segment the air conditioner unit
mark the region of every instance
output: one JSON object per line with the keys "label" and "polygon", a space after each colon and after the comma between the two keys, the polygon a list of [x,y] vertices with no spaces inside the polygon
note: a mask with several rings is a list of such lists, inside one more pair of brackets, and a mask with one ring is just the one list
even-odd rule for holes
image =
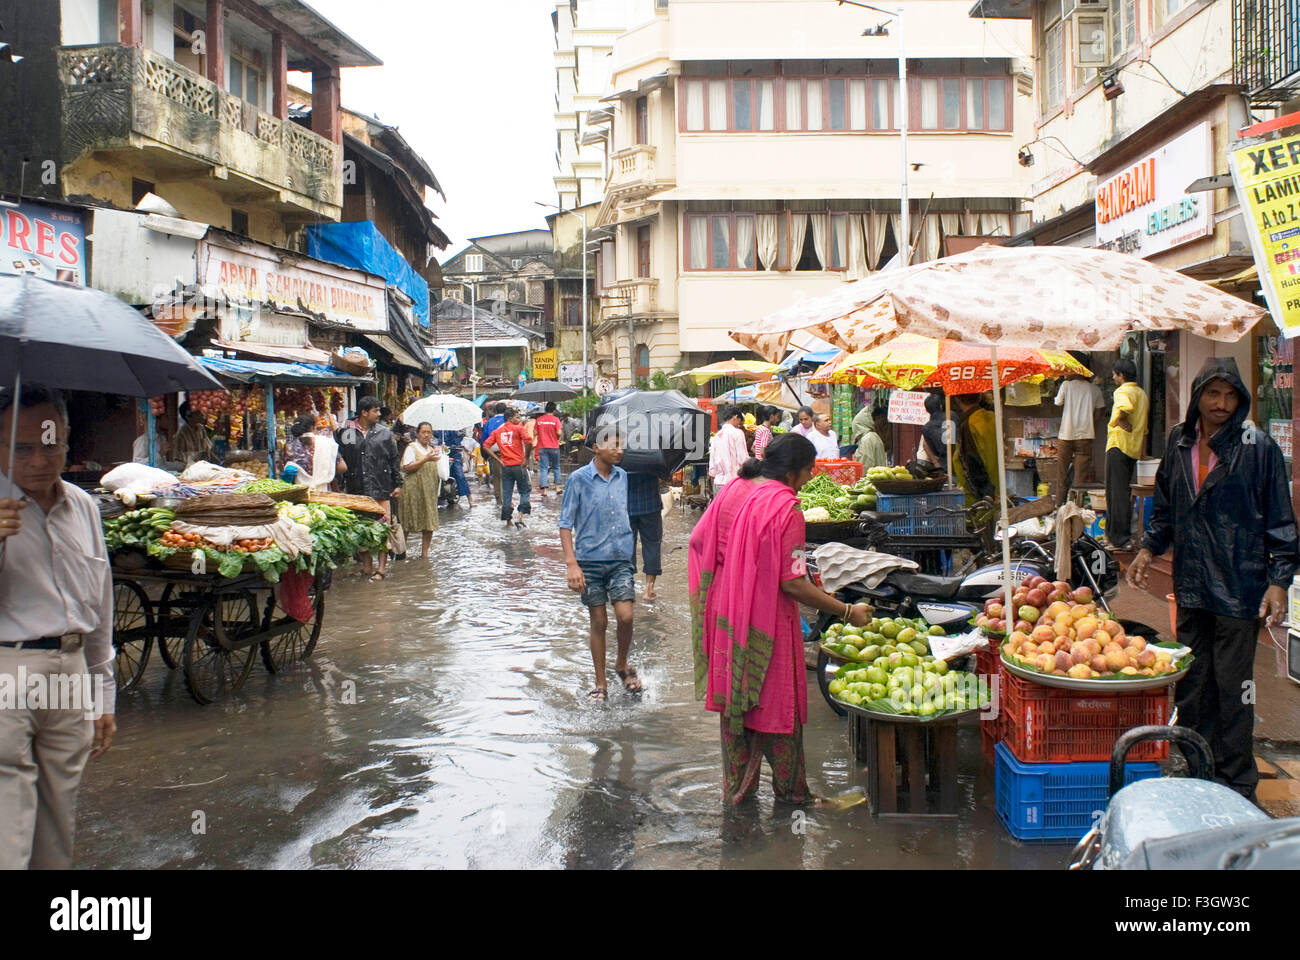
{"label": "air conditioner unit", "polygon": [[1082,68],[1100,69],[1110,65],[1110,12],[1108,7],[1097,3],[1085,3],[1081,2],[1073,13],[1075,50],[1075,65]]}

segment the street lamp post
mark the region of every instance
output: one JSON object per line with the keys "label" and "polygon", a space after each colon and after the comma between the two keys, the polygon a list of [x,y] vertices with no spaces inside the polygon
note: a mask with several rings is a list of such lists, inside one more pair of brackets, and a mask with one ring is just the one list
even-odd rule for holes
{"label": "street lamp post", "polygon": [[[896,237],[899,249],[901,266],[909,265],[911,252],[910,237],[909,170],[907,139],[908,127],[908,98],[906,61],[904,43],[904,11],[902,7],[891,10],[852,0],[837,0],[838,5],[847,4],[885,14],[896,21],[898,28],[899,103],[900,123],[901,176],[900,183],[900,237]],[[864,30],[863,36],[888,36],[888,29],[882,24],[877,27]]]}
{"label": "street lamp post", "polygon": [[535,201],[536,205],[555,210],[562,215],[567,213],[579,217],[582,225],[581,244],[582,293],[581,304],[582,332],[582,359],[583,381],[584,387],[591,387],[588,364],[588,303],[587,278],[587,220],[586,213],[579,213],[574,210],[565,210],[558,206],[546,203]]}
{"label": "street lamp post", "polygon": [[476,293],[476,281],[468,284],[461,282],[462,288],[468,286],[470,290],[470,301],[469,305],[471,322],[471,374],[470,379],[472,389],[474,384],[474,379],[477,375],[476,350],[476,310],[475,306],[477,298]]}

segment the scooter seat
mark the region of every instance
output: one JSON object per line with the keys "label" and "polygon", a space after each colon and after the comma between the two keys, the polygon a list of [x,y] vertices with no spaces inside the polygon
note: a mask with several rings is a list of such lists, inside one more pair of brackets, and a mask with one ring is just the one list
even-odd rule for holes
{"label": "scooter seat", "polygon": [[928,575],[905,571],[894,571],[887,578],[889,583],[915,598],[946,600],[955,598],[964,580],[962,576],[945,577]]}

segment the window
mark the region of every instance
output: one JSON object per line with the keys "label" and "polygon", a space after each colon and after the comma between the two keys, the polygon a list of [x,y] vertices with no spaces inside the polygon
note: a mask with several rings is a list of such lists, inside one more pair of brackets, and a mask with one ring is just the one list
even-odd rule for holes
{"label": "window", "polygon": [[483,270],[483,254],[467,254],[465,257],[465,271],[468,273],[481,273]]}
{"label": "window", "polygon": [[834,270],[845,269],[848,263],[847,246],[848,214],[831,214],[829,218],[830,232],[830,253],[831,261],[829,268]]}
{"label": "window", "polygon": [[1113,58],[1118,58],[1135,44],[1137,36],[1136,21],[1136,0],[1110,0],[1111,30],[1111,53]]}
{"label": "window", "polygon": [[649,226],[642,226],[637,229],[637,277],[647,278],[651,277],[650,264],[651,230]]}
{"label": "window", "polygon": [[636,144],[648,144],[648,97],[639,97],[636,101],[635,107],[636,139]]}
{"label": "window", "polygon": [[243,236],[248,236],[248,214],[242,211],[232,210],[231,215],[231,231],[236,234]]}
{"label": "window", "polygon": [[1155,7],[1161,24],[1174,16],[1188,5],[1191,0],[1155,0]]}
{"label": "window", "polygon": [[[686,262],[688,270],[756,270],[758,266],[756,226],[754,214],[692,214],[687,216],[686,231]],[[648,228],[646,246],[647,273],[642,275],[648,276]]]}
{"label": "window", "polygon": [[1044,113],[1051,112],[1064,101],[1064,75],[1065,71],[1064,26],[1063,22],[1059,21],[1046,30],[1043,47],[1042,66],[1042,89],[1043,97],[1042,108]]}
{"label": "window", "polygon": [[262,86],[261,73],[256,67],[237,58],[231,56],[229,68],[230,77],[229,92],[233,95],[241,98],[257,107],[262,106],[260,97]]}
{"label": "window", "polygon": [[1009,129],[1008,121],[1009,109],[1009,81],[1004,77],[992,77],[987,79],[967,78],[965,82],[966,94],[966,108],[965,125],[967,129],[981,129],[993,131]]}
{"label": "window", "polygon": [[564,298],[562,302],[562,324],[566,327],[580,327],[582,324],[581,298]]}
{"label": "window", "polygon": [[520,258],[513,258],[511,262],[513,270],[519,270],[523,264],[523,260]]}
{"label": "window", "polygon": [[635,377],[638,379],[648,379],[650,372],[650,352],[647,345],[642,344],[637,346],[636,351],[636,370]]}
{"label": "window", "polygon": [[615,241],[610,240],[601,242],[601,262],[600,266],[603,284],[603,288],[607,289],[615,285],[617,278],[615,254]]}

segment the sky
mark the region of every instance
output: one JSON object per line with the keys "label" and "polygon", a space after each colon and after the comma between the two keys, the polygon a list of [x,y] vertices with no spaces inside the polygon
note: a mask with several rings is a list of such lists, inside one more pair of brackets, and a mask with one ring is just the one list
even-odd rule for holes
{"label": "sky", "polygon": [[342,104],[394,126],[431,167],[448,198],[445,202],[433,191],[428,202],[453,243],[436,257],[443,262],[462,249],[467,238],[545,226],[546,211],[534,202],[555,203],[553,36],[550,16],[555,4],[549,0],[307,0],[309,5],[385,63],[380,67],[342,70]]}

